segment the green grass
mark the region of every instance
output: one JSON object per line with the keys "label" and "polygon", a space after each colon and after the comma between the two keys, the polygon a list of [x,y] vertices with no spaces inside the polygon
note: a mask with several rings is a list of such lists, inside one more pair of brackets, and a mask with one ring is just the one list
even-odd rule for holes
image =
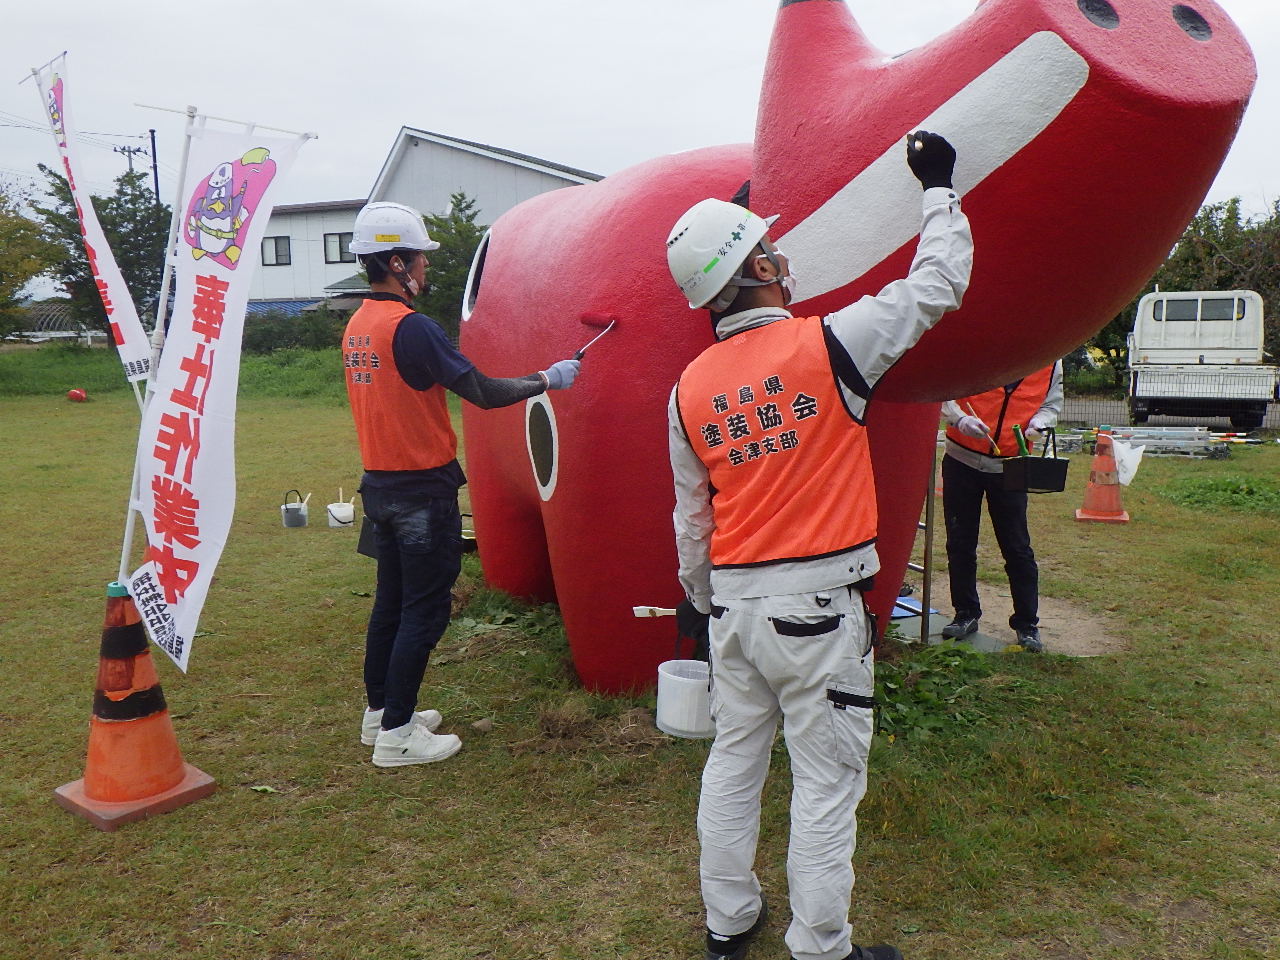
{"label": "green grass", "polygon": [[1280,513],[1280,482],[1268,477],[1248,477],[1228,475],[1178,478],[1164,485],[1161,491],[1174,502],[1186,507],[1211,509],[1224,508],[1241,511],[1257,511],[1269,513]]}
{"label": "green grass", "polygon": [[[115,350],[54,343],[34,348],[11,349],[0,353],[0,396],[62,396],[72,388],[84,389],[92,400],[102,395],[129,392]],[[264,354],[244,354],[241,361],[240,396],[325,400],[337,404],[346,404],[341,355],[336,348],[329,350],[287,348]]]}
{"label": "green grass", "polygon": [[[219,781],[216,795],[171,814],[105,835],[53,805],[51,789],[82,774],[105,582],[114,578],[138,411],[129,392],[102,390],[97,404],[71,404],[50,389],[0,397],[0,585],[0,719],[7,735],[0,759],[0,957],[425,960],[698,957],[701,925],[694,818],[705,742],[668,740],[647,724],[654,697],[600,698],[576,686],[555,609],[523,607],[485,588],[471,559],[458,590],[464,601],[429,670],[423,696],[465,740],[462,754],[439,766],[378,771],[358,742],[361,642],[374,574],[347,531],[282,528],[278,507],[285,489],[312,489],[319,503],[359,478],[350,413],[317,385],[307,399],[268,395],[272,385],[245,386],[238,419],[236,516],[186,677],[158,663],[185,756]],[[1280,775],[1275,703],[1280,683],[1273,601],[1280,596],[1280,516],[1179,504],[1160,491],[1183,479],[1263,481],[1280,474],[1280,447],[1236,447],[1229,462],[1146,459],[1124,498],[1129,525],[1076,524],[1089,459],[1076,456],[1066,493],[1035,498],[1030,513],[1044,592],[1107,614],[1129,652],[1092,661],[1022,655],[914,654],[881,672],[881,681],[935,686],[942,725],[876,737],[868,795],[860,808],[854,929],[861,942],[896,941],[910,958],[1259,958],[1280,956]],[[779,741],[764,798],[758,869],[777,911],[752,956],[785,958],[786,755]],[[1001,579],[989,529],[983,532],[982,576]]]}

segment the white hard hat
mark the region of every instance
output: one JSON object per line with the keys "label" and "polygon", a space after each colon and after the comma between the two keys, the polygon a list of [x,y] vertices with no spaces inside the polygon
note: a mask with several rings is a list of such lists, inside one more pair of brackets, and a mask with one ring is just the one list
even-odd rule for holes
{"label": "white hard hat", "polygon": [[432,251],[438,249],[440,244],[430,239],[420,213],[409,206],[391,202],[375,202],[365,205],[356,217],[350,249],[353,254],[366,254],[397,249]]}
{"label": "white hard hat", "polygon": [[761,218],[742,206],[712,198],[698,202],[678,219],[667,240],[667,256],[670,273],[694,309],[706,306],[730,285],[742,264],[766,233],[776,217]]}

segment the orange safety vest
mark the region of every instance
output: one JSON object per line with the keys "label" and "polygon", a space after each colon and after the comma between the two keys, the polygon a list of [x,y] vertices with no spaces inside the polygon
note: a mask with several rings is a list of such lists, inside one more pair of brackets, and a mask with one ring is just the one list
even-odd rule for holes
{"label": "orange safety vest", "polygon": [[877,507],[865,429],[848,413],[833,373],[819,317],[782,319],[735,335],[706,349],[681,375],[677,389],[678,410],[690,444],[710,474],[714,523],[710,557],[715,568],[754,566],[833,556],[874,543],[877,530]]}
{"label": "orange safety vest", "polygon": [[395,471],[422,470],[443,466],[456,458],[457,443],[449,415],[444,388],[439,383],[424,391],[411,387],[400,375],[394,360],[393,341],[400,322],[414,310],[402,302],[390,300],[366,300],[350,319],[343,335],[343,353],[347,389],[365,469]]}
{"label": "orange safety vest", "polygon": [[[1020,380],[973,396],[954,401],[965,413],[975,415],[987,425],[995,439],[1002,457],[1016,456],[1018,452],[1017,442],[1012,429],[1014,424],[1020,425],[1025,433],[1028,423],[1043,405],[1048,395],[1056,363]],[[949,425],[946,432],[948,438],[963,447],[988,456],[997,456],[989,439],[971,437],[961,433],[956,425]]]}

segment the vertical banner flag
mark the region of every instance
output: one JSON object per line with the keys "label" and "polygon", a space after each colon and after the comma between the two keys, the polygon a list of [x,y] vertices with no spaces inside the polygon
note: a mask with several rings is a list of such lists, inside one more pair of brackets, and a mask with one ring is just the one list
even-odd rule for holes
{"label": "vertical banner flag", "polygon": [[234,426],[243,325],[250,285],[278,183],[292,165],[305,137],[284,139],[261,136],[248,131],[211,131],[197,118],[191,129],[187,173],[176,201],[184,204],[174,269],[175,300],[165,346],[142,423],[138,450],[139,478],[137,509],[144,520],[149,545],[144,563],[131,575],[129,588],[152,640],[185,672],[199,616],[230,526],[235,501]]}
{"label": "vertical banner flag", "polygon": [[89,265],[108,320],[128,381],[145,380],[150,372],[151,349],[135,305],[103,232],[89,196],[77,183],[76,174],[80,169],[75,147],[75,131],[68,112],[66,95],[67,83],[66,55],[62,54],[35,73],[43,104],[59,151],[78,217]]}

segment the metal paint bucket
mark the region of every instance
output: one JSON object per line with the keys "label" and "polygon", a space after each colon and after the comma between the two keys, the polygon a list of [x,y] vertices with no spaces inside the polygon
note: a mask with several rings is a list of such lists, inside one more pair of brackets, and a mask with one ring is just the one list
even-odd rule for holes
{"label": "metal paint bucket", "polygon": [[709,663],[697,660],[672,660],[659,664],[658,672],[656,723],[658,728],[669,735],[686,738],[708,738],[715,736],[715,725],[710,713],[709,702]]}

